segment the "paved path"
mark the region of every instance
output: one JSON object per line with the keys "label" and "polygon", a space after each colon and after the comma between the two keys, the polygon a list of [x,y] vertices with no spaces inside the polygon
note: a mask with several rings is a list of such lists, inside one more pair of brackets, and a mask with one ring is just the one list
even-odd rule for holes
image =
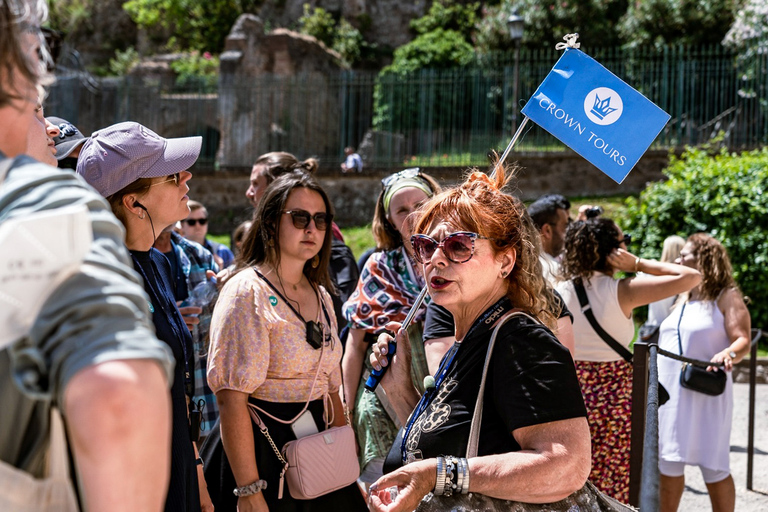
{"label": "paved path", "polygon": [[[736,489],[736,512],[768,512],[768,385],[757,385],[756,391],[755,434],[755,451],[753,471],[753,492],[746,489],[749,398],[749,385],[736,383],[734,387],[734,395],[735,405],[730,447],[730,463]],[[711,507],[705,485],[697,467],[686,467],[686,486],[679,510],[683,512],[703,512],[711,510]]]}

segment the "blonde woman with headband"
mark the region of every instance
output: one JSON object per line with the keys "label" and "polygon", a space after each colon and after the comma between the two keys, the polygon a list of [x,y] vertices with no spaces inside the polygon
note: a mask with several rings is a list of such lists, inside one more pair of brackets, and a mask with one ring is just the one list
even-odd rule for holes
{"label": "blonde woman with headband", "polygon": [[[386,411],[387,405],[375,394],[365,392],[363,384],[371,367],[364,364],[371,351],[371,342],[392,322],[402,322],[425,284],[407,243],[410,233],[407,217],[419,208],[421,204],[439,192],[440,187],[431,177],[414,168],[396,173],[382,180],[382,190],[378,197],[373,223],[373,231],[378,250],[366,262],[356,289],[344,305],[343,312],[350,325],[350,331],[342,364],[345,396],[348,405],[354,404],[353,415],[360,451],[361,475],[360,482],[370,484],[381,476],[384,460],[396,437],[399,425]],[[423,389],[423,378],[429,374],[424,344],[420,342],[426,309],[425,303],[408,331],[415,342],[409,381]]]}

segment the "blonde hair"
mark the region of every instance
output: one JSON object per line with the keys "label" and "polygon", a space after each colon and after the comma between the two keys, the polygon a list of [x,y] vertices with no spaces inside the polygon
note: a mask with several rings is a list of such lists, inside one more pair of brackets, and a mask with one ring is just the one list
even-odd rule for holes
{"label": "blonde hair", "polygon": [[685,244],[685,239],[677,235],[673,235],[668,237],[664,240],[660,262],[672,263],[679,257],[682,249]]}

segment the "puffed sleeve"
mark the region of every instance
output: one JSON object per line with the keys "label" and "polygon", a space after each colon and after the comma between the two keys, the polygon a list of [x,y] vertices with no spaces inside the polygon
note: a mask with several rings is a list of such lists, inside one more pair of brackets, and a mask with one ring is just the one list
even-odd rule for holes
{"label": "puffed sleeve", "polygon": [[494,396],[495,405],[510,432],[520,428],[549,422],[586,416],[586,411],[574,364],[568,350],[562,346],[546,327],[524,318],[516,318],[507,322],[501,329],[493,355],[491,369],[494,389],[506,391]]}
{"label": "puffed sleeve", "polygon": [[223,287],[212,317],[210,335],[211,344],[207,375],[210,388],[215,392],[224,389],[229,389],[251,394],[265,381],[269,364],[270,350],[269,321],[262,306],[264,300],[269,300],[266,295],[262,296],[260,287],[252,270],[246,269],[233,276]]}

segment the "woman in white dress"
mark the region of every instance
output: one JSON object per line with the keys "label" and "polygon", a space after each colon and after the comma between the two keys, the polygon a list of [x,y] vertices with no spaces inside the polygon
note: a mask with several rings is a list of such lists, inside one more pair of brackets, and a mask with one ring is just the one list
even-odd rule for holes
{"label": "woman in white dress", "polygon": [[677,510],[684,488],[684,468],[686,464],[699,466],[708,490],[714,512],[733,512],[735,505],[735,489],[729,466],[730,437],[733,403],[731,369],[749,352],[751,324],[750,317],[741,293],[733,278],[731,264],[726,251],[720,242],[706,234],[698,233],[688,238],[677,262],[700,271],[703,278],[701,283],[681,298],[681,302],[661,324],[659,347],[671,352],[679,353],[678,335],[684,356],[696,359],[722,363],[728,373],[726,390],[718,396],[711,396],[681,387],[679,383],[681,362],[660,356],[658,363],[659,379],[669,392],[670,400],[659,409],[660,455],[659,465],[660,473],[661,512],[672,512]]}

